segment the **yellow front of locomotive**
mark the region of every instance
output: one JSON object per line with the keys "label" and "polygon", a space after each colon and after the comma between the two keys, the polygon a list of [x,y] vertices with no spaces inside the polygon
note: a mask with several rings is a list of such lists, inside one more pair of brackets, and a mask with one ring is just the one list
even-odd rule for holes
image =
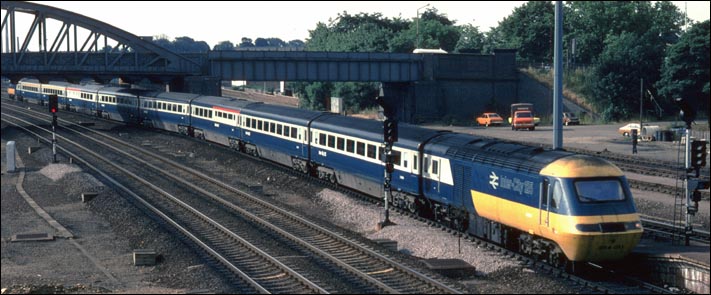
{"label": "yellow front of locomotive", "polygon": [[626,178],[620,169],[607,161],[589,156],[576,155],[559,159],[544,167],[540,172],[546,179],[544,192],[547,196],[547,201],[543,196],[540,215],[539,235],[556,242],[570,261],[597,261],[618,260],[628,255],[640,240],[643,230]]}

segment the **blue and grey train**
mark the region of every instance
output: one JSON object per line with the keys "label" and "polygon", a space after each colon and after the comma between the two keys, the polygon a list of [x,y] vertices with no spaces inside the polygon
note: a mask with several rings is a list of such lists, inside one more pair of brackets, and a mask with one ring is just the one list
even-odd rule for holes
{"label": "blue and grey train", "polygon": [[[427,129],[407,124],[400,124],[398,141],[393,146],[394,171],[391,184],[393,205],[431,218],[437,221],[531,255],[540,257],[556,264],[568,261],[595,261],[618,260],[630,253],[640,240],[643,230],[626,177],[618,167],[602,159],[558,150],[550,150],[466,134]],[[52,88],[56,93],[92,93],[95,105],[79,107],[77,99],[68,99],[69,108],[96,110],[95,115],[181,133],[214,142],[291,167],[296,170],[378,197],[382,196],[384,168],[382,122],[237,99],[181,93],[144,92],[73,85],[64,90]],[[45,86],[34,81],[21,81],[17,86],[17,95],[35,99]],[[101,101],[102,96],[124,98],[111,107]]]}

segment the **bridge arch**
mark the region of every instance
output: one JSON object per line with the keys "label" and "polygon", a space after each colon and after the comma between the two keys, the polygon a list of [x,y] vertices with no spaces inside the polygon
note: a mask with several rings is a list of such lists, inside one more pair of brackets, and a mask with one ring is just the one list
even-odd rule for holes
{"label": "bridge arch", "polygon": [[[2,75],[15,80],[25,76],[35,76],[42,80],[62,77],[71,80],[77,80],[89,76],[99,80],[118,77],[128,80],[141,79],[147,76],[150,80],[169,82],[178,78],[203,75],[203,61],[195,61],[168,50],[140,37],[98,20],[72,12],[40,4],[20,1],[2,1],[2,9],[4,13],[2,20]],[[16,22],[19,12],[35,16],[26,32],[21,32]],[[48,35],[48,19],[58,21],[61,25],[56,34]],[[85,38],[80,36],[79,28],[89,32]],[[31,42],[38,42],[38,50],[31,50]]]}

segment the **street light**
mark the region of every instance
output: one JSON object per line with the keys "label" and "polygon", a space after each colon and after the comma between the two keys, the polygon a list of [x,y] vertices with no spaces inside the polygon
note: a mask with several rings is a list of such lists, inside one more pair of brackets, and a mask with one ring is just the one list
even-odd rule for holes
{"label": "street light", "polygon": [[419,10],[423,8],[427,7],[430,5],[429,3],[417,9],[416,26],[416,39],[417,44],[416,48],[420,48],[419,30]]}

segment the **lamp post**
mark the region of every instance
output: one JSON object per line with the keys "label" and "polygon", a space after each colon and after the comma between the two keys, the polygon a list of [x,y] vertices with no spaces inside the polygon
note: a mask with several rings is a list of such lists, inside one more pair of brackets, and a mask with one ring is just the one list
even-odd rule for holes
{"label": "lamp post", "polygon": [[419,10],[423,8],[427,7],[430,5],[429,3],[417,9],[416,24],[416,42],[417,44],[416,48],[420,48],[419,29]]}

